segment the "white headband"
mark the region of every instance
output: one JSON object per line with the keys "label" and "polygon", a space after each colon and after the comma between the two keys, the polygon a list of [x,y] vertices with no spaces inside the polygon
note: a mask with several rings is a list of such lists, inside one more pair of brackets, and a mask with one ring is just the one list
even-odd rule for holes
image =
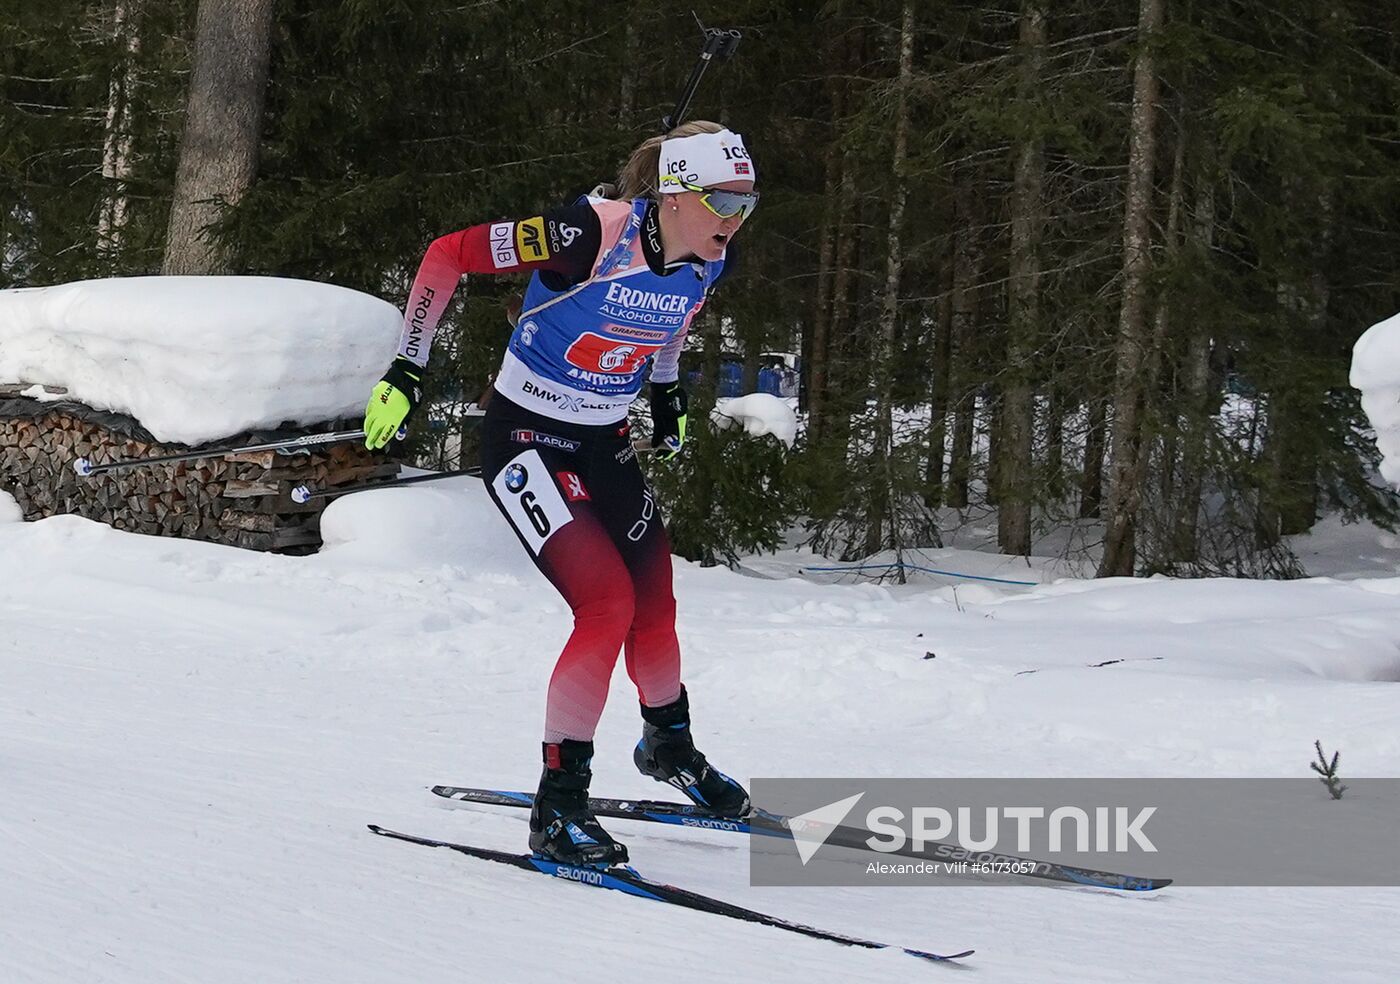
{"label": "white headband", "polygon": [[714,133],[701,133],[690,136],[668,139],[661,144],[658,176],[660,193],[678,193],[688,190],[684,185],[707,187],[734,180],[756,180],[756,173],[741,136],[727,129]]}

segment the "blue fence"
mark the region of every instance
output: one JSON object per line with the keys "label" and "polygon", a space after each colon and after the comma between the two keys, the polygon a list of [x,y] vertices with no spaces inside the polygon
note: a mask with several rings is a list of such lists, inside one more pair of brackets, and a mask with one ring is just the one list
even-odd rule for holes
{"label": "blue fence", "polygon": [[[797,396],[798,374],[791,370],[766,367],[759,370],[756,391],[780,397]],[[741,363],[727,360],[721,363],[717,385],[717,396],[727,398],[745,395],[743,384],[743,368]],[[689,373],[687,377],[692,386],[700,381],[702,374],[697,370]]]}

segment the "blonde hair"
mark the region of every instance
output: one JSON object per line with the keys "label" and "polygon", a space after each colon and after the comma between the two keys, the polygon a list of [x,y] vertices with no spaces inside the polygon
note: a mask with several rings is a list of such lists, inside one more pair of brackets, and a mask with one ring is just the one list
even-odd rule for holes
{"label": "blonde hair", "polygon": [[707,120],[694,120],[682,124],[664,135],[652,137],[639,145],[634,149],[619,174],[617,182],[618,197],[623,200],[642,198],[656,199],[658,195],[658,174],[661,144],[668,139],[687,137],[702,133],[717,133],[725,128],[721,125]]}

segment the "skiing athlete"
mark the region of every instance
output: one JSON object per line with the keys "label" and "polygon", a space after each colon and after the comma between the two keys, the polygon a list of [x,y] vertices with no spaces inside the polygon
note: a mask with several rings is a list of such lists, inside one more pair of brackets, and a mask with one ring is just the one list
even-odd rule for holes
{"label": "skiing athlete", "polygon": [[750,807],[746,788],[709,765],[692,740],[687,692],[681,680],[669,542],[656,504],[641,472],[627,419],[628,409],[647,381],[654,431],[650,446],[665,460],[680,453],[686,437],[687,398],[679,380],[679,360],[687,331],[723,272],[727,247],[757,203],[755,167],[739,135],[708,121],[691,121],[636,147],[620,174],[616,200],[593,195],[529,218],[478,224],[435,240],[426,252],[409,295],[398,355],[373,391],[364,416],[367,446],[384,447],[416,407],[434,331],[462,275],[531,272],[529,284],[482,423],[481,472],[491,497],[533,560],[571,607],[575,624],[549,681],[543,739],[544,766],[530,819],[530,847],[536,854],[564,863],[603,866],[627,861],[627,850],[604,830],[587,806],[594,738],[619,650],[641,700],[642,734],[633,758],[640,772],[681,789],[695,804],[720,816],[741,817]]}

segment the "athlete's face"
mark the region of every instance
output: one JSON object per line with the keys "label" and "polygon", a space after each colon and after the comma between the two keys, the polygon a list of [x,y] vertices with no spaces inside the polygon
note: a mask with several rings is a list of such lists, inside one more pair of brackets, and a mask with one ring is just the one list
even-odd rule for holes
{"label": "athlete's face", "polygon": [[[671,219],[667,233],[677,239],[677,256],[692,255],[701,260],[710,261],[719,259],[744,221],[743,212],[723,219],[702,201],[703,193],[688,191],[662,196],[663,217]],[[710,186],[717,191],[753,192],[753,180],[737,180]],[[672,244],[668,242],[668,254],[672,252]]]}

